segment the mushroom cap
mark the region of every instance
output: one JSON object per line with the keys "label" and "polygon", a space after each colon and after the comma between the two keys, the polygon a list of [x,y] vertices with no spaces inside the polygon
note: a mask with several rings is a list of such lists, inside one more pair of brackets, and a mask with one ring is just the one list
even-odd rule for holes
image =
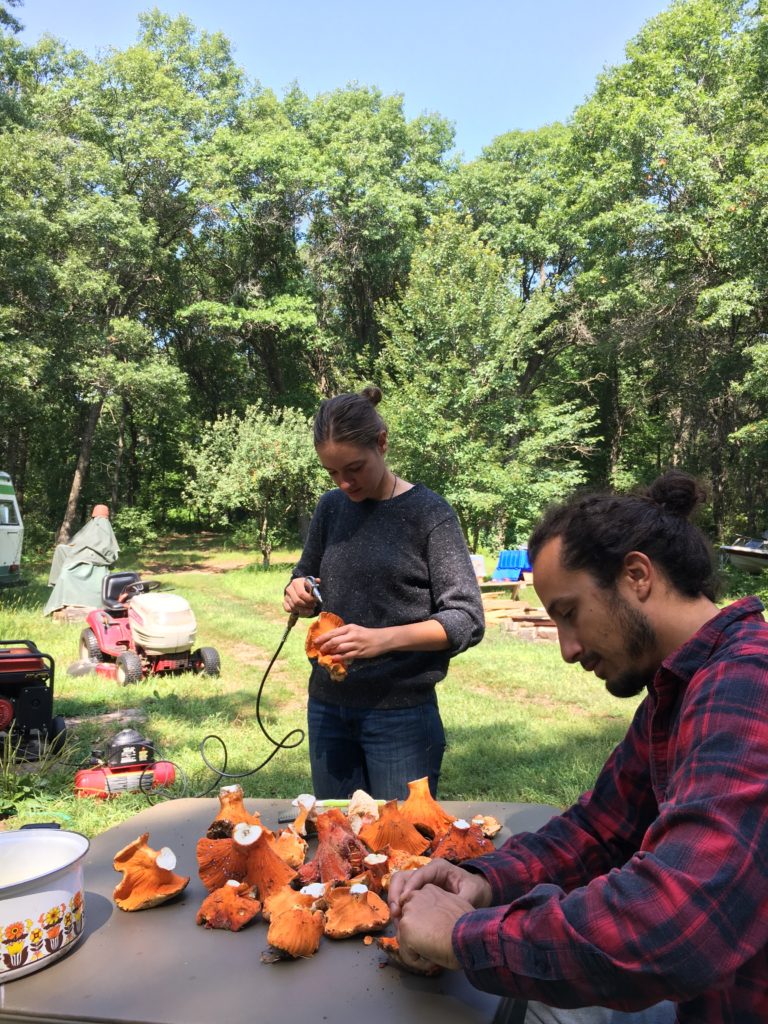
{"label": "mushroom cap", "polygon": [[330,890],[325,898],[327,903],[324,933],[329,937],[337,939],[346,938],[356,934],[380,930],[386,926],[390,919],[389,907],[379,896],[369,890],[363,885],[354,885],[350,887],[342,886]]}
{"label": "mushroom cap", "polygon": [[280,832],[272,845],[274,850],[290,867],[297,869],[304,863],[308,847],[307,841],[291,826]]}
{"label": "mushroom cap", "polygon": [[265,900],[263,906],[263,917],[268,921],[291,909],[311,909],[315,903],[324,893],[325,886],[320,894],[315,894],[298,891],[287,885],[271,893]]}
{"label": "mushroom cap", "polygon": [[461,819],[452,824],[446,834],[435,844],[431,854],[433,859],[446,859],[453,863],[459,864],[463,861],[495,851],[494,844],[484,836],[481,828]]}
{"label": "mushroom cap", "polygon": [[235,826],[232,841],[234,847],[245,856],[246,866],[244,879],[257,888],[258,894],[262,901],[275,891],[289,884],[297,874],[274,850],[268,832],[259,826],[241,823]]}
{"label": "mushroom cap", "polygon": [[246,883],[230,880],[221,887],[208,895],[204,900],[197,914],[196,920],[198,925],[203,925],[208,928],[238,931],[256,918],[261,908],[261,904],[255,897],[253,888]]}
{"label": "mushroom cap", "polygon": [[323,934],[324,916],[321,911],[295,907],[272,917],[267,935],[267,941],[273,949],[292,957],[309,957],[317,951]]}
{"label": "mushroom cap", "polygon": [[347,809],[347,818],[353,831],[358,834],[363,826],[379,818],[379,803],[363,790],[358,789],[353,794],[349,801]]}
{"label": "mushroom cap", "polygon": [[479,826],[483,834],[487,838],[492,838],[500,832],[502,827],[501,823],[495,817],[486,815],[477,814],[471,818],[471,824]]}
{"label": "mushroom cap", "polygon": [[247,859],[243,850],[235,846],[232,838],[212,839],[203,837],[198,840],[196,849],[199,877],[210,893],[232,880],[244,881],[247,871]]}
{"label": "mushroom cap", "polygon": [[259,812],[249,812],[244,803],[244,792],[239,783],[220,787],[219,794],[220,808],[214,820],[225,819],[229,821],[234,825],[243,822],[250,824],[261,824]]}
{"label": "mushroom cap", "polygon": [[311,624],[308,630],[305,645],[307,657],[317,659],[318,664],[325,668],[329,673],[334,681],[341,681],[347,676],[347,668],[343,663],[334,661],[333,656],[321,654],[317,646],[317,641],[320,636],[332,630],[344,625],[344,621],[338,616],[331,612],[323,611]]}
{"label": "mushroom cap", "polygon": [[172,869],[176,864],[175,855],[167,846],[158,851],[148,846],[149,833],[144,833],[117,853],[113,860],[113,867],[124,876],[114,889],[113,897],[117,906],[124,911],[136,911],[150,908],[170,900],[185,889],[191,878],[175,874]]}
{"label": "mushroom cap", "polygon": [[379,852],[388,846],[393,851],[399,851],[417,855],[423,853],[429,845],[429,841],[408,821],[404,818],[398,809],[397,801],[393,800],[385,804],[380,813],[379,819],[362,827],[359,833],[359,838],[374,852]]}
{"label": "mushroom cap", "polygon": [[444,810],[431,794],[428,777],[418,779],[408,783],[409,795],[399,808],[401,815],[430,839],[440,838],[446,832],[455,818]]}

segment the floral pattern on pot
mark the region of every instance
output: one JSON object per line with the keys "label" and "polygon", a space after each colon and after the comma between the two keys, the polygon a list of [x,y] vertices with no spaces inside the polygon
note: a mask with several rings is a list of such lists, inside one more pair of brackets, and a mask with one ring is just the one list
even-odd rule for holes
{"label": "floral pattern on pot", "polygon": [[58,951],[81,934],[84,923],[82,890],[77,890],[67,903],[58,903],[39,915],[37,922],[30,919],[12,921],[6,924],[0,921],[0,973],[13,970],[43,958],[47,955]]}

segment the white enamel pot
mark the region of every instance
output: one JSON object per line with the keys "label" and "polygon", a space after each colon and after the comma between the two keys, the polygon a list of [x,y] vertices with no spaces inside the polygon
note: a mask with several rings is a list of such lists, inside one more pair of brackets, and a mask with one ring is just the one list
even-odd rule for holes
{"label": "white enamel pot", "polygon": [[67,953],[82,935],[84,926],[84,898],[83,863],[90,842],[78,833],[48,828],[33,828],[0,833],[0,985],[42,968]]}

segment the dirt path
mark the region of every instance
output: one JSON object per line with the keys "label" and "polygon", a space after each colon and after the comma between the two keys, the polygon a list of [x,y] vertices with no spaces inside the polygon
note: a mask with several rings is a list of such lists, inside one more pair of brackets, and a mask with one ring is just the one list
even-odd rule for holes
{"label": "dirt path", "polygon": [[240,556],[227,561],[226,564],[221,564],[221,556],[207,560],[177,565],[169,562],[160,561],[148,563],[143,571],[143,575],[184,574],[222,574],[232,570],[242,569],[253,563],[254,559]]}

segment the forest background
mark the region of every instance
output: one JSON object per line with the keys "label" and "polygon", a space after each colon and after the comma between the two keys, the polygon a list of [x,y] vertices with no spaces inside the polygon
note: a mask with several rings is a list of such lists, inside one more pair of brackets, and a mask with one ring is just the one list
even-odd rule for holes
{"label": "forest background", "polygon": [[14,477],[31,545],[73,532],[94,502],[110,501],[119,538],[141,543],[160,529],[227,525],[269,557],[273,546],[297,541],[320,492],[328,486],[312,452],[309,419],[320,398],[373,381],[383,388],[395,470],[444,494],[457,510],[471,547],[495,549],[521,543],[543,506],[577,485],[631,487],[674,465],[703,477],[713,497],[704,524],[714,539],[767,527],[768,373],[766,230],[768,218],[768,25],[760,0],[677,0],[628,43],[625,63],[605,71],[568,122],[498,136],[470,163],[451,155],[452,127],[437,114],[406,119],[402,97],[355,85],[310,98],[296,86],[282,97],[248,82],[225,37],[153,11],[142,17],[139,43],[92,58],[48,38],[27,46],[18,39],[19,0],[0,1],[0,466]]}

